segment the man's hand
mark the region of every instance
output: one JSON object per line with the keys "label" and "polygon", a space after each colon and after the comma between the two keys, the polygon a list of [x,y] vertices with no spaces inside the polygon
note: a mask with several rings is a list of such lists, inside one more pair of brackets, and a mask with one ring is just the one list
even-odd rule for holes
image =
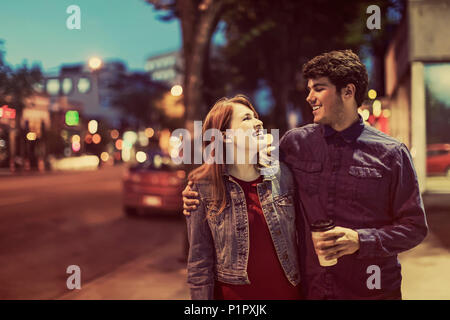
{"label": "man's hand", "polygon": [[336,227],[333,229],[322,233],[323,240],[317,242],[318,255],[324,255],[326,260],[330,260],[344,256],[352,254],[358,250],[360,246],[359,241],[359,235],[355,230],[347,228],[341,227]]}
{"label": "man's hand", "polygon": [[182,193],[183,199],[183,213],[185,216],[189,216],[191,211],[196,209],[199,202],[198,197],[198,193],[194,191],[192,191],[190,187],[191,187],[193,183],[192,181],[188,181],[188,183]]}
{"label": "man's hand", "polygon": [[267,144],[265,145],[260,145],[259,148],[259,164],[263,167],[268,167],[272,165],[273,166],[274,165],[274,161],[277,160],[272,157],[272,152],[277,148],[273,146],[268,146]]}

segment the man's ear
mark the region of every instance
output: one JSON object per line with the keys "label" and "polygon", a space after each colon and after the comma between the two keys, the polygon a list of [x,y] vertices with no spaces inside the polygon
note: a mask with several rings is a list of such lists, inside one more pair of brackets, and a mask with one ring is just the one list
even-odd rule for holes
{"label": "man's ear", "polygon": [[346,85],[346,86],[341,89],[341,94],[342,98],[350,98],[355,97],[356,90],[356,86],[354,84],[350,83]]}

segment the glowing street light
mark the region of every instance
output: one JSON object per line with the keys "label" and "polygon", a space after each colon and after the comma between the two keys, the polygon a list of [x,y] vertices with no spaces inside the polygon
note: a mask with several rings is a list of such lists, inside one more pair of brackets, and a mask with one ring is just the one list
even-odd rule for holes
{"label": "glowing street light", "polygon": [[27,140],[31,141],[35,141],[37,137],[36,133],[32,132],[28,132],[26,136]]}
{"label": "glowing street light", "polygon": [[178,85],[174,85],[171,89],[171,92],[172,96],[178,97],[176,96],[181,96],[183,92],[183,90],[182,86]]}
{"label": "glowing street light", "polygon": [[90,69],[93,70],[97,70],[101,67],[103,62],[102,61],[100,58],[96,57],[93,57],[89,59],[88,64]]}

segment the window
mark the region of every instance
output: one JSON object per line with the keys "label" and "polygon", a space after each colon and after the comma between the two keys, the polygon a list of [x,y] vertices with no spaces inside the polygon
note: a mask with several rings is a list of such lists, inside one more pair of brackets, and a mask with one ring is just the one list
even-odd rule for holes
{"label": "window", "polygon": [[46,91],[51,95],[58,95],[60,90],[60,83],[59,79],[49,79],[46,84]]}
{"label": "window", "polygon": [[79,79],[77,87],[79,92],[82,93],[86,93],[90,90],[91,86],[91,83],[89,79],[84,77]]}

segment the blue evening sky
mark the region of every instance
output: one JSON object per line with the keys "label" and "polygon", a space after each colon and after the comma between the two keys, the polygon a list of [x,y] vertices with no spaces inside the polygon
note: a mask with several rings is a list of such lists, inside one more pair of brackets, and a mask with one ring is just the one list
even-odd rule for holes
{"label": "blue evening sky", "polygon": [[[130,69],[143,69],[147,57],[181,48],[181,33],[178,21],[174,20],[169,23],[158,20],[157,16],[162,14],[155,11],[152,6],[141,0],[44,0],[37,1],[23,0],[6,1],[2,0],[0,4],[0,38],[5,41],[4,48],[6,52],[5,60],[11,65],[16,66],[26,60],[29,64],[39,62],[45,71],[57,71],[59,66],[64,63],[73,63],[87,61],[91,56],[96,55],[104,59],[119,58],[125,61]],[[66,26],[66,21],[70,14],[66,13],[67,7],[74,4],[81,8],[81,30],[69,30]]]}

